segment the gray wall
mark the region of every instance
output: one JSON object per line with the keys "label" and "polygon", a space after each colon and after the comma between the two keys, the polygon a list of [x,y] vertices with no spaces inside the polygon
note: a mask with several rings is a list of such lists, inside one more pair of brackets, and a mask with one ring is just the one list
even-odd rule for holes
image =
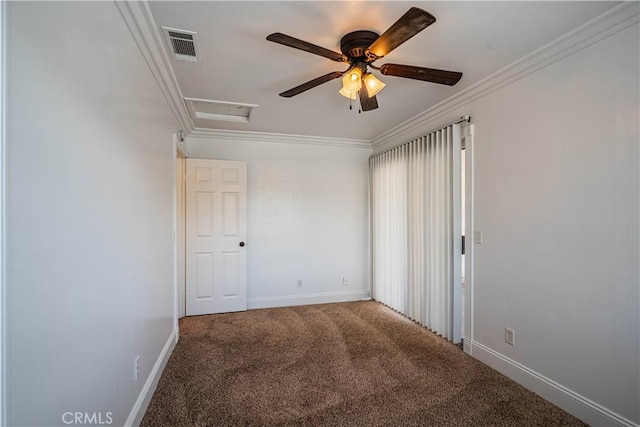
{"label": "gray wall", "polygon": [[[639,69],[638,24],[508,86],[473,104],[471,110],[476,126],[475,163],[475,228],[483,231],[483,245],[475,246],[474,319],[475,340],[599,404],[637,423],[640,419],[639,297],[639,150],[638,117]],[[516,346],[512,347],[503,342],[505,325],[516,331]]]}
{"label": "gray wall", "polygon": [[[87,2],[42,3],[12,2],[8,4],[8,230],[7,255],[8,306],[8,421],[10,425],[63,425],[62,416],[65,412],[102,412],[102,420],[112,411],[113,426],[123,424],[173,328],[173,173],[172,133],[177,127],[167,104],[113,2]],[[139,379],[133,383],[133,361],[136,354],[141,356]]]}

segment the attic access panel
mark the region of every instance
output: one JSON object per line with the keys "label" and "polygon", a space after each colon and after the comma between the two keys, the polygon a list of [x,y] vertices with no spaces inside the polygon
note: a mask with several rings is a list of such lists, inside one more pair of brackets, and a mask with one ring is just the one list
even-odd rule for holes
{"label": "attic access panel", "polygon": [[251,115],[253,109],[259,105],[210,100],[184,97],[184,99],[188,110],[192,119],[197,120],[221,121],[241,123],[249,123]]}

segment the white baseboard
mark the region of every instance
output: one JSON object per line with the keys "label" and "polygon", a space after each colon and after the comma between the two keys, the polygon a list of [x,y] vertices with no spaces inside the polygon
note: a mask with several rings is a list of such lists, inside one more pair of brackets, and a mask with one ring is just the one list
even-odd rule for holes
{"label": "white baseboard", "polygon": [[248,309],[255,309],[281,307],[292,306],[344,302],[364,300],[371,300],[371,290],[361,290],[359,291],[344,291],[320,293],[270,297],[254,298],[248,299]]}
{"label": "white baseboard", "polygon": [[556,382],[507,357],[476,341],[472,341],[465,338],[462,343],[465,352],[503,374],[552,403],[587,423],[594,426],[614,426],[639,427],[639,424],[628,419],[579,394]]}
{"label": "white baseboard", "polygon": [[168,338],[149,375],[125,423],[126,427],[136,427],[140,425],[163,371],[170,356],[176,344],[176,330],[173,330]]}

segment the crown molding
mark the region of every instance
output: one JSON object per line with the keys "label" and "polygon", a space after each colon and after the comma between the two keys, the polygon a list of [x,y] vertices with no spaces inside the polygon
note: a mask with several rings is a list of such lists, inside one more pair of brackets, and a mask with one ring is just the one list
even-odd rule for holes
{"label": "crown molding", "polygon": [[389,130],[370,140],[365,140],[255,132],[216,130],[199,128],[195,128],[184,102],[182,93],[170,63],[170,59],[163,45],[162,38],[147,3],[143,1],[132,2],[114,0],[116,5],[139,47],[141,52],[178,122],[189,137],[221,140],[287,143],[373,149],[377,152],[412,140],[433,129],[435,125],[446,119],[450,119],[455,110],[492,93],[507,85],[558,61],[640,21],[640,2],[628,1],[621,4],[492,74],[484,79]]}
{"label": "crown molding", "polygon": [[146,1],[122,1],[114,0],[115,4],[134,38],[141,52],[177,121],[185,133],[189,133],[194,127],[183,99],[183,95],[170,63],[170,59],[163,44],[162,37]]}
{"label": "crown molding", "polygon": [[371,149],[371,143],[367,140],[324,137],[301,135],[221,130],[199,128],[195,127],[184,101],[184,97],[172,68],[169,56],[164,48],[162,37],[146,1],[122,1],[114,0],[117,7],[140,49],[142,54],[177,120],[188,137],[232,141],[248,141],[315,145]]}
{"label": "crown molding", "polygon": [[195,138],[210,139],[218,141],[233,141],[256,142],[285,143],[291,144],[314,145],[349,148],[373,149],[368,140],[324,137],[301,135],[272,133],[244,131],[222,130],[196,128],[186,136],[189,138]]}
{"label": "crown molding", "polygon": [[454,111],[511,83],[552,64],[568,56],[639,22],[640,18],[640,3],[633,1],[627,1],[584,24],[501,69],[475,84],[430,108],[371,140],[371,144],[376,152],[391,148],[397,145],[408,142],[432,130],[436,124],[450,118]]}

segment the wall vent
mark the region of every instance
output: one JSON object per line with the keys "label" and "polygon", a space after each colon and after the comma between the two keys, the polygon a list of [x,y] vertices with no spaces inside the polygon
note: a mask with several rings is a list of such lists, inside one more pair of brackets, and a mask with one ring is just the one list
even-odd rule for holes
{"label": "wall vent", "polygon": [[173,59],[190,62],[199,62],[199,49],[197,37],[197,33],[190,31],[175,29],[174,28],[162,27],[163,33],[168,47]]}

